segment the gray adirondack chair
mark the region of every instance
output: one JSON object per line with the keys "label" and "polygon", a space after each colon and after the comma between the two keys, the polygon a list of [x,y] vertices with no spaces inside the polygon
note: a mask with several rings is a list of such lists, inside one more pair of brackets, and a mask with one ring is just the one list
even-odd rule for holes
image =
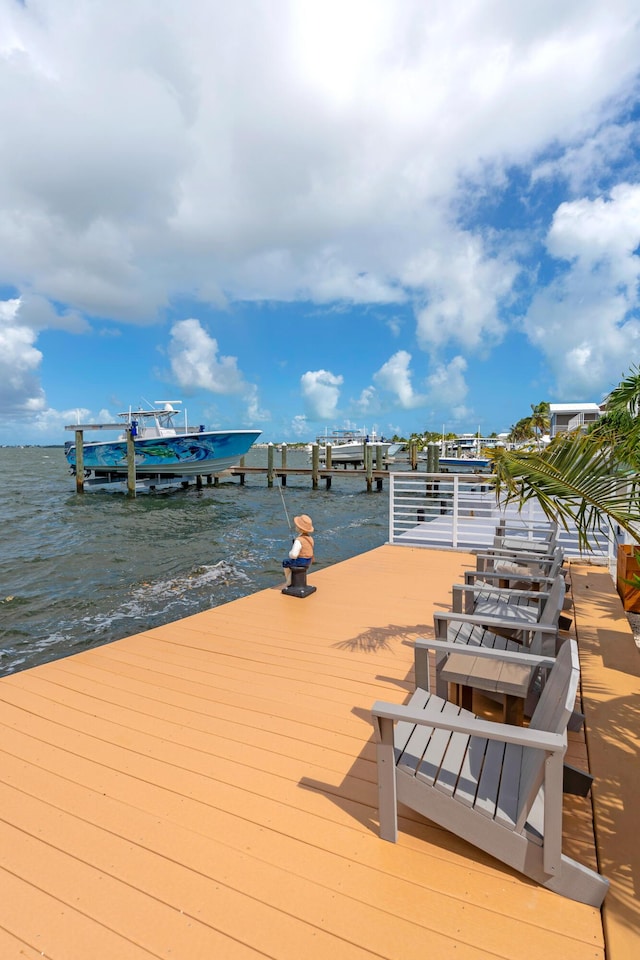
{"label": "gray adirondack chair", "polygon": [[509,551],[502,553],[476,553],[476,571],[465,571],[465,582],[472,582],[476,577],[498,581],[502,581],[512,588],[517,584],[530,584],[532,589],[534,585],[553,581],[557,575],[564,575],[567,571],[563,569],[564,555],[562,548],[556,547],[552,554],[546,557],[532,559],[530,554],[519,554]]}
{"label": "gray adirondack chair", "polygon": [[[452,588],[452,614],[464,614],[477,618],[475,622],[481,625],[492,623],[494,632],[504,636],[523,641],[522,630],[524,625],[540,624],[554,626],[557,636],[566,595],[566,586],[563,576],[557,576],[548,592],[542,591],[508,590],[486,582],[471,585],[461,584],[454,584]],[[563,628],[569,628],[571,620],[564,617],[562,624]],[[550,653],[548,645],[543,652]],[[442,615],[437,613],[433,621]]]}
{"label": "gray adirondack chair", "polygon": [[567,742],[567,723],[573,709],[579,677],[577,644],[569,639],[559,652],[528,729],[486,721],[422,688],[417,689],[406,706],[377,702],[371,710],[377,736],[380,836],[394,843],[397,838],[397,806],[399,801],[546,887],[566,897],[599,907],[608,889],[607,879],[562,854],[563,759]]}
{"label": "gray adirondack chair", "polygon": [[513,588],[503,586],[490,577],[471,574],[470,583],[454,584],[452,588],[452,609],[457,612],[471,613],[476,612],[484,612],[489,614],[510,616],[514,608],[518,608],[518,615],[533,622],[539,618],[548,602],[554,608],[563,609],[566,592],[566,583],[563,576],[558,575],[551,581],[544,584],[545,590],[528,590],[517,587]]}
{"label": "gray adirondack chair", "polygon": [[[468,648],[476,652],[486,649],[515,655],[516,660],[523,654],[531,654],[536,657],[555,658],[562,641],[559,630],[559,621],[564,593],[561,584],[550,594],[536,621],[518,616],[521,608],[515,607],[512,616],[491,616],[483,612],[464,613],[438,611],[434,613],[435,640],[419,639],[414,643],[415,669],[415,681],[417,686],[427,690],[431,687],[428,657],[431,650],[434,661],[436,694],[442,698],[447,698],[448,682],[442,675],[451,651]],[[530,717],[537,704],[544,680],[544,671],[534,669],[531,673],[528,692],[524,701],[524,714]],[[582,715],[576,712],[571,725],[579,725]],[[501,695],[485,691],[486,696],[501,699]]]}
{"label": "gray adirondack chair", "polygon": [[[512,550],[490,547],[476,553],[476,570],[481,571],[494,571],[506,574],[524,574],[530,576],[550,575],[549,571],[557,564],[558,554],[563,557],[561,548],[557,547],[548,553],[540,554],[523,553],[517,550]],[[559,569],[563,574],[567,572],[561,564]]]}
{"label": "gray adirondack chair", "polygon": [[541,526],[525,526],[503,523],[496,526],[493,548],[516,550],[524,553],[547,554],[556,548],[558,529],[557,524],[545,524]]}

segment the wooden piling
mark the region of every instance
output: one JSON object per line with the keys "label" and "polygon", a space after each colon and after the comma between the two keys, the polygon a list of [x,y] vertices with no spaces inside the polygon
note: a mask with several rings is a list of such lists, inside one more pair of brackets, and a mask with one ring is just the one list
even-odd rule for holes
{"label": "wooden piling", "polygon": [[366,483],[367,492],[372,492],[373,486],[373,450],[370,444],[364,443],[363,445],[364,449],[363,449],[365,465]]}
{"label": "wooden piling", "polygon": [[268,487],[273,487],[274,477],[274,448],[273,443],[269,443],[267,448],[268,452],[267,475],[267,483]]}
{"label": "wooden piling", "polygon": [[84,462],[83,439],[83,430],[75,430],[75,437],[76,461],[76,493],[84,493]]}
{"label": "wooden piling", "polygon": [[[283,471],[287,469],[287,444],[283,443],[281,447],[281,464]],[[286,473],[282,473],[280,477],[281,486],[286,486],[287,478]]]}
{"label": "wooden piling", "polygon": [[409,445],[409,449],[411,470],[417,470],[418,460],[418,456],[417,443],[415,440],[411,440]]}
{"label": "wooden piling", "polygon": [[127,492],[130,497],[136,497],[136,479],[135,456],[135,448],[133,435],[131,425],[128,425],[126,433],[127,449]]}
{"label": "wooden piling", "polygon": [[315,442],[312,446],[312,489],[317,489],[319,484],[319,445]]}

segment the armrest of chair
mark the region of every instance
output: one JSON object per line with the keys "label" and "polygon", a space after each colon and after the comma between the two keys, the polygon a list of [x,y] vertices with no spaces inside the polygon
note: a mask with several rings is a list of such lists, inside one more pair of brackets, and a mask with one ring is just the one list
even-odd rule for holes
{"label": "armrest of chair", "polygon": [[[513,520],[499,522],[496,526],[495,531],[495,535],[525,535],[531,532],[536,531],[547,534],[549,539],[558,535],[559,529],[557,524],[542,521],[538,522],[534,521],[530,522],[526,521],[517,522]],[[505,534],[508,529],[510,534]]]}
{"label": "armrest of chair", "polygon": [[470,551],[476,558],[489,559],[493,560],[498,559],[506,559],[521,563],[524,565],[534,563],[552,565],[555,559],[553,550],[547,554],[540,555],[530,552],[523,552],[517,549],[497,547],[493,546],[474,549]]}
{"label": "armrest of chair", "polygon": [[521,652],[509,651],[485,647],[469,646],[449,641],[434,640],[418,638],[414,644],[416,653],[431,650],[441,653],[452,653],[461,654],[466,656],[497,660],[531,666],[538,666],[551,668],[555,662],[555,658],[542,656]]}
{"label": "armrest of chair", "polygon": [[[465,594],[474,594],[480,591],[489,593],[493,595],[505,596],[516,600],[520,600],[524,598],[539,599],[547,599],[549,596],[549,591],[535,591],[521,590],[516,588],[504,587],[485,582],[485,587],[475,584],[454,584],[451,590]],[[483,575],[478,574],[481,583],[483,579]]]}
{"label": "armrest of chair", "polygon": [[446,716],[440,713],[434,714],[414,709],[409,706],[391,704],[381,701],[375,701],[371,711],[377,736],[381,741],[380,720],[389,720],[393,722],[407,722],[422,726],[426,726],[523,746],[528,746],[543,750],[549,753],[563,753],[566,747],[566,734],[558,734],[480,719],[472,715]]}
{"label": "armrest of chair", "polygon": [[[468,570],[464,573],[465,579],[465,585],[472,585],[476,579],[483,581],[492,580],[501,581],[513,581],[522,582],[526,584],[532,584],[537,583],[549,585],[553,583],[555,578],[542,575],[544,574],[536,575],[513,572],[504,572],[492,570],[482,571],[474,570],[476,571]],[[505,587],[499,589],[511,589],[516,590],[519,588]]]}
{"label": "armrest of chair", "polygon": [[473,584],[453,584],[452,589],[452,607],[454,611],[473,612],[473,602],[479,590],[490,599],[503,600],[508,603],[512,601],[518,603],[527,599],[533,600],[539,606],[541,601],[545,601],[550,594],[540,591],[530,591],[498,586],[487,582],[483,588]]}
{"label": "armrest of chair", "polygon": [[512,618],[493,617],[474,613],[470,614],[451,611],[436,611],[434,615],[434,624],[444,621],[466,623],[483,627],[489,629],[493,627],[520,630],[527,632],[537,632],[556,635],[558,630],[556,625],[520,620],[516,617]]}

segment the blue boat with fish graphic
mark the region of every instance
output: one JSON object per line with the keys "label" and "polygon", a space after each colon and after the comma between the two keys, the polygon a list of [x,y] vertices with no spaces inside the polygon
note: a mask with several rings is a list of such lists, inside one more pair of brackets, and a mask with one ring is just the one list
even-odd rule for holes
{"label": "blue boat with fish graphic", "polygon": [[[134,460],[137,479],[169,478],[216,475],[237,464],[261,434],[259,430],[225,430],[207,431],[204,426],[188,427],[186,420],[182,430],[175,424],[179,412],[173,405],[182,401],[157,401],[154,409],[131,410],[118,415],[121,420],[120,424],[77,424],[75,429],[85,431],[119,428],[123,431],[116,441],[82,441],[82,463],[85,477],[88,482],[102,483],[123,478],[128,472],[128,438],[130,434],[134,444]],[[65,455],[72,473],[76,473],[76,444],[68,441],[65,445]],[[74,429],[73,424],[65,429]]]}

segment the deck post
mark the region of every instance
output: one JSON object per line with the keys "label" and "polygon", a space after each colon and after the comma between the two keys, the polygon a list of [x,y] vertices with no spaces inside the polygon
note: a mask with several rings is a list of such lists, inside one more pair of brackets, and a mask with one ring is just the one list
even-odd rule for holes
{"label": "deck post", "polygon": [[376,469],[379,470],[383,469],[383,447],[380,445],[376,445]]}
{"label": "deck post", "polygon": [[417,443],[415,440],[411,440],[409,446],[410,460],[411,470],[417,470],[417,465],[418,461],[417,456]]}
{"label": "deck post", "polygon": [[[287,464],[287,444],[282,442],[281,449],[281,464],[283,471],[286,470]],[[283,472],[280,477],[281,486],[286,486],[287,478],[286,473]]]}
{"label": "deck post", "polygon": [[319,446],[317,442],[312,445],[312,488],[317,490],[319,483]]}
{"label": "deck post", "polygon": [[136,497],[136,480],[135,457],[135,452],[134,437],[132,431],[131,425],[129,424],[126,431],[127,449],[127,491],[129,496]]}
{"label": "deck post", "polygon": [[131,431],[131,423],[127,427],[127,495],[134,498],[136,494],[136,448],[133,439],[133,434]]}
{"label": "deck post", "polygon": [[373,484],[373,447],[369,444],[365,443],[364,446],[365,470],[366,474],[366,488],[368,493],[372,492]]}
{"label": "deck post", "polygon": [[76,459],[76,493],[84,493],[84,466],[83,443],[83,430],[75,430],[75,437]]}
{"label": "deck post", "polygon": [[274,477],[274,448],[273,443],[268,443],[268,454],[267,477],[267,484],[269,488],[273,487]]}
{"label": "deck post", "polygon": [[327,469],[332,469],[332,445],[328,442],[325,447],[325,465]]}

